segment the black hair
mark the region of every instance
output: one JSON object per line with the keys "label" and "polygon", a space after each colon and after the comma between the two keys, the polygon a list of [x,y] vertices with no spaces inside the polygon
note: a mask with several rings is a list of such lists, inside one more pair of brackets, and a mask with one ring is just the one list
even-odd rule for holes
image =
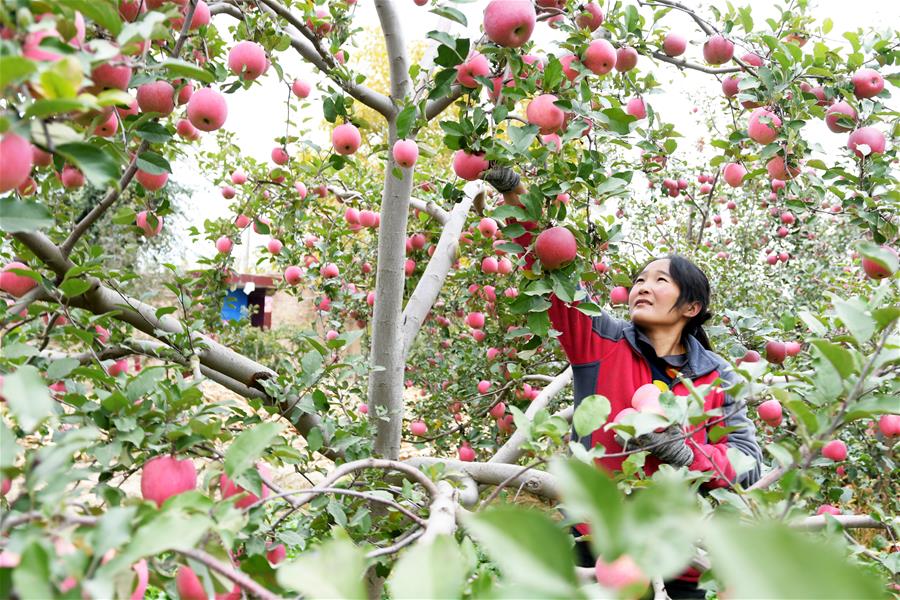
{"label": "black hair", "polygon": [[669,273],[672,278],[679,288],[679,296],[674,306],[676,308],[696,302],[700,304],[700,312],[688,321],[682,333],[682,342],[686,341],[687,335],[693,335],[707,351],[712,349],[707,335],[702,325],[713,316],[709,309],[711,293],[711,288],[706,274],[695,264],[686,257],[676,254],[670,254],[662,257],[653,258],[645,263],[637,272],[638,275],[651,263],[658,260],[670,260]]}

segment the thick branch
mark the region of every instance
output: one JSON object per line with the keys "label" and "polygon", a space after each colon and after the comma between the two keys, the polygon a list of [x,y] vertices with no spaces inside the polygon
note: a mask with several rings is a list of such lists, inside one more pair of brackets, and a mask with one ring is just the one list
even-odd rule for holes
{"label": "thick branch", "polygon": [[443,229],[435,251],[403,311],[401,322],[402,326],[403,354],[404,358],[408,355],[417,334],[434,304],[457,257],[459,237],[472,204],[478,196],[484,194],[483,186],[476,184],[467,187],[466,197],[454,206]]}
{"label": "thick branch", "polygon": [[[515,465],[469,462],[450,459],[427,457],[414,457],[403,462],[413,467],[428,466],[441,463],[445,464],[449,471],[459,472],[469,476],[480,484],[498,485],[506,480],[513,474],[522,470],[521,466]],[[549,499],[556,500],[560,497],[556,480],[552,475],[543,471],[531,470],[510,481],[510,485],[520,486],[530,493]]]}
{"label": "thick branch", "polygon": [[457,495],[456,491],[449,481],[443,480],[437,483],[438,494],[433,498],[430,508],[430,513],[427,523],[425,532],[419,540],[419,544],[430,544],[440,535],[452,536],[456,529],[456,517]]}
{"label": "thick branch", "polygon": [[441,207],[434,201],[425,201],[415,198],[410,198],[410,206],[433,217],[440,225],[446,225],[450,217],[450,213]]}

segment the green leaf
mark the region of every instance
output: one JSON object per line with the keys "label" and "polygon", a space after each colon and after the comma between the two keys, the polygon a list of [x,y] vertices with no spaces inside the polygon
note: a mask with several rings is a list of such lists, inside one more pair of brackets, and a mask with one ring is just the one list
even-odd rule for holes
{"label": "green leaf", "polygon": [[27,433],[33,432],[42,421],[54,413],[54,404],[47,386],[44,382],[36,368],[30,365],[25,365],[16,370],[13,374],[5,376],[3,387],[3,394],[6,399],[11,412],[16,419],[20,427]]}
{"label": "green leaf", "polygon": [[773,522],[755,522],[744,526],[728,521],[711,522],[704,537],[710,552],[714,569],[735,598],[827,599],[886,598],[885,583],[871,570],[866,570],[851,563],[846,551],[821,535],[814,536],[793,530],[784,524]]}
{"label": "green leaf", "polygon": [[229,478],[234,479],[239,476],[259,459],[265,449],[269,447],[272,441],[282,430],[282,424],[271,422],[264,422],[242,432],[231,444],[226,452],[225,459],[225,471]]}
{"label": "green leaf", "polygon": [[499,506],[466,517],[463,523],[467,531],[480,541],[486,552],[498,566],[506,579],[532,591],[537,595],[552,598],[582,598],[575,575],[572,549],[567,536],[545,513],[512,506]]}
{"label": "green leaf", "polygon": [[59,3],[65,5],[78,11],[91,20],[110,32],[114,36],[119,34],[122,27],[122,23],[117,12],[115,5],[108,0],[58,0]]}
{"label": "green leaf", "polygon": [[430,12],[439,16],[443,17],[460,24],[465,28],[467,25],[467,20],[464,14],[460,11],[454,8],[447,6],[442,6],[432,9]]}
{"label": "green leaf", "polygon": [[601,395],[595,394],[584,398],[574,412],[573,417],[573,424],[577,434],[581,437],[585,436],[600,428],[605,424],[610,413],[611,408],[609,400]]}
{"label": "green leaf", "polygon": [[529,329],[536,335],[542,337],[546,337],[549,332],[550,326],[550,320],[547,312],[530,312],[527,316],[527,324]]}
{"label": "green leaf", "polygon": [[840,373],[841,377],[845,379],[855,372],[855,362],[851,353],[843,347],[825,340],[817,340],[811,340],[811,345],[815,347],[836,369]]}
{"label": "green leaf", "polygon": [[32,232],[52,226],[54,220],[46,206],[39,203],[22,200],[12,196],[0,198],[0,229],[9,233],[24,232]]}
{"label": "green leaf", "polygon": [[603,311],[601,307],[595,303],[591,302],[580,302],[576,307],[579,311],[589,316],[599,316],[603,314]]}
{"label": "green leaf", "polygon": [[36,71],[36,65],[31,61],[21,56],[9,55],[4,56],[0,56],[0,89],[6,88],[9,85],[23,80],[27,78]]}
{"label": "green leaf", "polygon": [[191,63],[182,60],[169,58],[159,66],[168,73],[173,78],[187,78],[197,80],[206,83],[213,83],[216,76],[212,73]]}
{"label": "green leaf", "polygon": [[866,314],[867,308],[865,304],[858,298],[854,298],[847,301],[838,299],[834,299],[834,307],[837,315],[850,332],[853,337],[859,344],[863,344],[870,339],[875,329],[875,322],[870,316]]}
{"label": "green leaf", "polygon": [[5,421],[0,418],[0,469],[11,467],[15,465],[18,459],[20,452],[20,448],[16,442],[17,438],[15,434],[9,429]]}
{"label": "green leaf", "polygon": [[153,175],[160,175],[164,173],[172,173],[172,168],[168,161],[162,156],[154,152],[146,151],[139,155],[136,164],[139,169]]}
{"label": "green leaf", "polygon": [[456,598],[460,597],[466,581],[467,569],[466,561],[455,539],[447,535],[441,535],[436,537],[432,543],[426,545],[418,544],[404,552],[395,566],[388,581],[392,598],[417,600],[421,598]]}
{"label": "green leaf", "polygon": [[82,279],[69,279],[59,285],[59,289],[68,297],[75,297],[84,293],[90,289],[91,285],[90,283]]}
{"label": "green leaf", "polygon": [[91,533],[92,537],[92,549],[100,555],[129,541],[132,535],[132,521],[137,511],[137,506],[130,506],[126,507],[112,507],[104,513]]}
{"label": "green leaf", "polygon": [[611,556],[618,555],[624,548],[624,533],[626,529],[626,511],[622,496],[613,480],[607,475],[593,465],[574,460],[558,460],[551,465],[550,471],[557,476],[562,491],[563,503],[567,510],[573,517],[582,519],[590,524],[592,544],[596,553]]}
{"label": "green leaf", "polygon": [[159,123],[152,121],[148,121],[143,123],[133,131],[136,136],[150,143],[159,144],[165,143],[171,140],[172,136],[167,128]]}
{"label": "green leaf", "polygon": [[363,551],[347,539],[334,539],[323,544],[313,551],[304,552],[298,559],[280,566],[277,571],[277,580],[282,587],[300,592],[304,596],[314,599],[323,598],[366,598],[366,593],[363,579],[366,569],[366,563]]}
{"label": "green leaf", "polygon": [[50,585],[51,577],[49,556],[39,541],[36,539],[26,546],[19,559],[19,564],[14,570],[12,574],[13,583],[20,598],[24,600],[43,600],[56,596]]}
{"label": "green leaf", "polygon": [[95,187],[103,187],[116,181],[119,176],[119,166],[116,160],[109,154],[95,145],[82,142],[74,142],[56,146],[57,153],[61,155],[76,166]]}
{"label": "green leaf", "polygon": [[61,379],[67,375],[80,364],[80,360],[73,358],[62,358],[51,363],[47,369],[47,375],[48,379],[55,380]]}
{"label": "green leaf", "polygon": [[887,270],[891,274],[896,273],[900,264],[900,260],[897,255],[885,248],[871,242],[865,242],[858,245],[858,250],[863,257],[877,264],[882,268]]}
{"label": "green leaf", "polygon": [[98,580],[117,572],[123,568],[130,568],[131,564],[143,557],[156,555],[167,551],[189,549],[195,546],[213,524],[209,517],[203,514],[195,514],[189,515],[179,509],[169,508],[147,522],[136,531],[122,552],[97,571]]}
{"label": "green leaf", "polygon": [[397,135],[398,139],[406,139],[415,121],[416,115],[416,105],[408,105],[398,114],[396,121]]}

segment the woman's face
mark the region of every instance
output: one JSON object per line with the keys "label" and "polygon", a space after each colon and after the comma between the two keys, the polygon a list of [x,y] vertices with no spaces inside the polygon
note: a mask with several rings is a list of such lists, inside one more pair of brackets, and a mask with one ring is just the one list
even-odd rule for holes
{"label": "woman's face", "polygon": [[632,322],[645,328],[652,327],[669,327],[682,326],[699,312],[699,304],[695,303],[682,306],[676,309],[674,307],[681,291],[669,273],[670,260],[661,259],[652,262],[636,277],[629,293],[629,308]]}

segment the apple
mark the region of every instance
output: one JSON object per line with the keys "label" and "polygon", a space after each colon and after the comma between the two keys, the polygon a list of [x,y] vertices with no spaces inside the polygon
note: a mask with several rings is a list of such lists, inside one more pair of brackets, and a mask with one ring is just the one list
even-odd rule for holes
{"label": "apple", "polygon": [[15,261],[6,264],[0,274],[0,290],[4,291],[17,298],[22,296],[39,284],[30,277],[13,273],[12,269],[30,270],[28,266],[23,263]]}
{"label": "apple", "polygon": [[794,341],[785,342],[785,349],[787,356],[796,356],[801,353],[802,349],[802,343]]}
{"label": "apple", "polygon": [[574,68],[573,63],[578,63],[578,57],[574,54],[566,54],[559,59],[563,69],[563,71],[569,81],[573,82],[578,75],[578,71]]}
{"label": "apple", "polygon": [[145,500],[154,501],[159,508],[168,498],[196,488],[197,480],[197,474],[193,463],[188,458],[180,461],[173,456],[163,455],[154,458],[146,462],[141,469],[141,479],[140,483],[142,496]]}
{"label": "apple", "polygon": [[[209,7],[204,0],[198,0],[196,4],[195,10],[190,23],[189,30],[193,31],[209,24],[211,17],[211,12]],[[184,21],[183,17],[176,17],[171,19],[172,27],[178,31],[182,28]],[[190,6],[185,3],[182,9],[182,14],[186,15]]]}
{"label": "apple", "polygon": [[611,289],[610,294],[610,300],[611,304],[616,305],[627,304],[628,300],[629,293],[628,289],[622,286],[616,286]]}
{"label": "apple", "polygon": [[885,414],[880,417],[878,421],[878,428],[885,437],[890,438],[900,436],[900,414]]}
{"label": "apple", "polygon": [[247,182],[247,176],[242,170],[238,169],[233,171],[231,175],[231,180],[233,184],[237,185],[241,185]]}
{"label": "apple", "polygon": [[330,330],[326,332],[325,337],[326,341],[331,341],[338,338],[339,337],[339,333],[335,330]]}
{"label": "apple", "polygon": [[563,125],[565,121],[565,112],[554,104],[558,100],[557,96],[550,94],[541,94],[529,102],[526,111],[526,116],[529,123],[538,126],[541,134],[550,134],[559,130]]}
{"label": "apple", "polygon": [[335,127],[332,133],[332,141],[335,152],[341,155],[350,155],[355,153],[358,149],[361,143],[361,134],[357,127],[351,123],[346,123]]}
{"label": "apple", "polygon": [[136,218],[136,226],[141,229],[146,237],[153,237],[157,235],[161,232],[163,225],[163,218],[160,216],[154,216],[156,223],[155,227],[151,227],[150,220],[151,213],[145,210],[144,210],[137,213]]}
{"label": "apple", "polygon": [[235,197],[237,191],[233,187],[228,185],[225,185],[220,188],[220,193],[224,199],[231,199]]}
{"label": "apple", "polygon": [[513,270],[513,264],[507,257],[503,257],[499,259],[498,266],[498,272],[503,275],[511,274]]}
{"label": "apple", "polygon": [[781,424],[783,416],[783,410],[779,400],[768,400],[760,404],[757,410],[759,417],[769,425],[774,427]]}
{"label": "apple", "polygon": [[822,515],[827,514],[836,516],[842,514],[842,511],[838,508],[832,505],[828,504],[823,504],[816,510],[816,515]]}
{"label": "apple", "polygon": [[28,140],[14,133],[7,132],[0,141],[0,155],[2,159],[0,163],[0,193],[5,193],[18,187],[27,180],[32,169],[34,158],[33,148]]}
{"label": "apple", "polygon": [[222,254],[229,254],[233,246],[232,240],[226,236],[221,236],[216,240],[215,245],[218,252]]}
{"label": "apple", "polygon": [[604,39],[595,39],[590,43],[585,51],[582,62],[589,70],[598,75],[602,75],[610,72],[616,66],[616,51],[610,42]]}
{"label": "apple", "polygon": [[339,276],[339,270],[336,264],[332,263],[329,263],[321,269],[321,275],[325,278],[333,278]]}
{"label": "apple", "polygon": [[[862,267],[867,277],[871,279],[883,279],[890,276],[893,272],[890,267],[890,265],[885,266],[871,259],[863,257],[862,262]],[[893,254],[895,257],[899,257],[897,251],[888,246],[882,246],[882,248]]]}
{"label": "apple", "polygon": [[747,171],[741,163],[728,163],[722,171],[722,174],[725,178],[725,182],[732,187],[740,187],[744,185],[744,178],[747,174]]}
{"label": "apple", "polygon": [[734,44],[723,36],[719,34],[715,34],[708,39],[704,44],[703,49],[703,56],[707,63],[717,65],[725,63],[732,59],[734,51]]}
{"label": "apple", "polygon": [[487,217],[484,218],[482,218],[477,227],[480,233],[486,238],[492,238],[498,230],[498,224],[494,219]]}
{"label": "apple", "polygon": [[685,37],[672,31],[665,36],[663,43],[663,50],[666,55],[670,57],[676,57],[681,55],[685,52],[687,45],[687,41]]}
{"label": "apple", "polygon": [[456,67],[457,71],[457,82],[461,85],[468,88],[476,88],[479,84],[474,77],[487,77],[490,73],[490,64],[487,58],[479,52],[473,52],[468,59]]}
{"label": "apple", "polygon": [[286,557],[286,548],[284,544],[273,545],[270,541],[266,546],[266,555],[267,559],[272,566],[276,565],[283,561]]}
{"label": "apple", "polygon": [[85,183],[85,178],[82,172],[74,166],[69,165],[65,165],[59,177],[60,180],[64,188],[69,189],[77,189],[82,187]]}
{"label": "apple", "polygon": [[416,262],[411,259],[406,259],[404,266],[404,273],[406,277],[410,277],[415,272]]}
{"label": "apple", "polygon": [[629,100],[626,105],[626,113],[638,119],[644,119],[646,116],[646,108],[644,102],[640,96]]}
{"label": "apple", "polygon": [[649,383],[640,386],[635,391],[631,400],[631,406],[636,410],[643,413],[650,412],[662,415],[664,413],[659,401],[662,390],[653,383]]}
{"label": "apple", "polygon": [[268,251],[274,255],[279,255],[283,247],[283,243],[276,238],[272,238],[267,242],[267,247]]}
{"label": "apple", "polygon": [[285,165],[289,160],[289,156],[285,148],[281,146],[277,146],[272,150],[270,155],[273,162],[277,165]]}
{"label": "apple", "polygon": [[176,587],[180,600],[208,600],[207,595],[202,583],[190,566],[181,565],[178,569],[176,575]]}
{"label": "apple", "polygon": [[369,291],[366,297],[366,303],[370,306],[374,306],[374,304],[376,300],[376,296],[374,291]]}
{"label": "apple", "polygon": [[534,6],[531,0],[491,0],[485,9],[483,23],[485,33],[490,40],[503,47],[517,48],[522,46],[530,39],[536,23],[536,14]]}
{"label": "apple", "polygon": [[303,272],[301,268],[297,266],[288,266],[284,272],[283,277],[284,281],[290,285],[296,285],[300,282],[302,278]]}
{"label": "apple", "polygon": [[494,257],[486,257],[482,259],[481,265],[481,269],[483,273],[489,274],[493,274],[499,272],[499,264],[498,260]]}
{"label": "apple", "polygon": [[202,131],[209,132],[217,130],[223,126],[227,118],[228,110],[225,98],[216,90],[206,87],[193,93],[187,104],[186,112],[188,119],[193,126]]}
{"label": "apple", "polygon": [[477,386],[477,389],[480,394],[487,394],[491,386],[491,382],[486,380],[480,380]]}
{"label": "apple", "polygon": [[777,136],[782,123],[780,118],[774,113],[764,108],[757,108],[751,114],[748,120],[748,136],[753,140],[761,144],[768,144],[775,140]]}
{"label": "apple", "polygon": [[601,586],[615,590],[638,585],[646,587],[650,580],[644,575],[640,568],[629,555],[625,554],[610,563],[605,562],[602,556],[597,559],[594,571],[596,579]]}
{"label": "apple", "polygon": [[[227,499],[234,496],[243,495],[235,504],[235,508],[244,509],[259,501],[262,498],[268,498],[270,490],[265,484],[262,485],[261,498],[234,483],[225,473],[221,473],[219,479],[219,484],[223,500]],[[261,476],[270,479],[271,473],[267,466],[263,463],[259,463],[256,467]]]}
{"label": "apple", "polygon": [[[47,167],[51,165],[52,161],[52,156],[49,152],[45,152],[36,146],[31,145],[32,161],[35,167]],[[2,145],[0,145],[0,149],[2,149]],[[0,166],[0,170],[2,170],[2,166]]]}
{"label": "apple", "polygon": [[157,191],[166,185],[169,174],[165,172],[158,174],[152,174],[139,169],[136,173],[135,177],[140,184],[148,191]]}
{"label": "apple", "polygon": [[603,23],[604,15],[600,7],[594,2],[590,2],[581,7],[581,12],[576,19],[577,25],[581,28],[593,31],[597,29]]}
{"label": "apple", "polygon": [[99,325],[95,325],[94,329],[98,336],[97,339],[100,343],[105,345],[109,341],[110,337],[110,331],[103,327]]}
{"label": "apple", "polygon": [[780,221],[786,225],[790,225],[794,223],[796,219],[792,213],[788,211],[784,211],[780,216]]}
{"label": "apple", "polygon": [[[883,134],[873,127],[862,127],[852,132],[848,139],[847,147],[854,152],[857,157],[862,158],[876,154],[882,154],[885,149],[885,138]],[[868,150],[864,149],[859,146],[867,146]]]}
{"label": "apple", "polygon": [[884,79],[875,69],[861,68],[850,78],[854,88],[854,93],[857,98],[870,98],[879,94],[884,88]]}
{"label": "apple", "polygon": [[119,0],[118,5],[119,14],[122,19],[129,22],[135,21],[140,14],[146,12],[147,8],[146,3],[142,0]]}
{"label": "apple", "polygon": [[540,260],[542,267],[548,270],[555,270],[573,261],[577,255],[577,245],[575,237],[566,227],[557,226],[545,230],[539,234],[534,246],[535,255]]}
{"label": "apple", "polygon": [[163,116],[167,116],[173,112],[175,107],[173,86],[168,81],[155,81],[138,86],[136,97],[138,105],[141,111],[145,113],[157,113]]}
{"label": "apple", "polygon": [[420,421],[415,421],[410,424],[410,433],[415,436],[420,437],[425,436],[428,430],[427,425],[423,421],[419,420]]}
{"label": "apple", "polygon": [[393,145],[392,154],[395,162],[402,167],[409,168],[415,164],[418,157],[419,151],[418,147],[415,141],[411,140],[399,140]]}
{"label": "apple", "polygon": [[189,120],[185,119],[178,119],[176,126],[176,131],[179,136],[186,140],[191,141],[195,140],[199,138],[199,132]]}
{"label": "apple", "polygon": [[841,462],[847,458],[847,448],[845,443],[841,440],[832,440],[825,445],[822,450],[822,454],[824,457],[836,462]]}
{"label": "apple", "polygon": [[496,419],[500,419],[505,415],[506,411],[506,406],[504,402],[499,402],[493,406],[489,411],[490,416]]}
{"label": "apple", "polygon": [[724,78],[722,82],[722,90],[726,97],[731,98],[735,97],[739,92],[739,86],[740,78],[732,75]]}
{"label": "apple", "polygon": [[299,98],[304,99],[308,97],[310,93],[311,89],[311,85],[307,82],[301,79],[295,79],[292,84],[291,88],[293,93]]}
{"label": "apple", "polygon": [[767,361],[771,363],[780,364],[784,362],[786,355],[786,348],[784,343],[780,341],[771,340],[766,343],[765,348],[766,357]]}
{"label": "apple", "polygon": [[452,163],[453,169],[457,176],[468,181],[472,181],[480,178],[482,172],[489,168],[489,163],[484,157],[484,152],[474,153],[470,153],[463,150],[457,150],[454,154]]}
{"label": "apple", "polygon": [[103,62],[92,69],[91,74],[91,79],[99,91],[111,89],[127,90],[133,71],[130,65],[124,62],[124,58],[121,55],[108,61]]}
{"label": "apple", "polygon": [[858,117],[856,110],[846,102],[842,101],[832,105],[826,110],[825,121],[829,130],[836,133],[840,133],[850,131],[853,127],[842,125],[839,121],[844,116],[849,117],[849,119],[855,123]]}
{"label": "apple", "polygon": [[770,178],[784,180],[793,179],[800,171],[799,167],[790,167],[786,165],[784,157],[780,156],[775,156],[766,163],[766,169]]}
{"label": "apple", "polygon": [[480,329],[484,327],[485,321],[485,315],[481,312],[471,312],[466,315],[465,321],[468,326],[473,329]]}
{"label": "apple", "polygon": [[473,462],[476,458],[474,450],[468,445],[465,441],[458,449],[458,457],[460,461],[467,462]]}
{"label": "apple", "polygon": [[618,49],[616,55],[616,63],[615,68],[620,72],[626,72],[635,68],[638,60],[638,52],[632,47],[625,46]]}
{"label": "apple", "polygon": [[269,64],[264,47],[254,42],[245,40],[239,42],[229,50],[227,62],[229,69],[235,74],[245,81],[254,80],[266,72]]}
{"label": "apple", "polygon": [[328,21],[330,14],[327,8],[317,8],[315,12],[315,17],[316,23],[313,22],[313,18],[311,17],[307,19],[307,26],[314,31],[317,35],[322,36],[326,35],[332,30],[332,24]]}

